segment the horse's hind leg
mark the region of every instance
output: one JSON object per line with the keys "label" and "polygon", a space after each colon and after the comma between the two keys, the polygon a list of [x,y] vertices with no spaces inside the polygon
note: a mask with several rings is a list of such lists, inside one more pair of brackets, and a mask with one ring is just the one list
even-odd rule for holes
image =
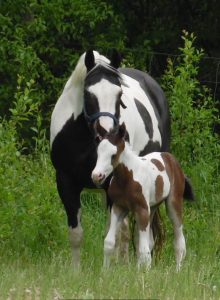
{"label": "horse's hind leg", "polygon": [[110,225],[109,230],[106,237],[104,241],[104,267],[109,267],[110,263],[111,256],[114,254],[116,241],[116,236],[123,220],[127,213],[128,212],[124,210],[114,204],[113,205],[111,210],[111,214]]}
{"label": "horse's hind leg", "polygon": [[181,268],[181,264],[186,254],[186,249],[185,238],[183,232],[182,215],[183,201],[182,197],[175,197],[174,195],[170,195],[166,201],[166,206],[168,215],[172,223],[174,232],[174,247],[176,259],[176,268],[178,272]]}
{"label": "horse's hind leg", "polygon": [[56,176],[58,192],[62,201],[66,211],[68,224],[69,228],[69,237],[72,250],[73,258],[73,267],[78,268],[80,264],[80,248],[83,236],[83,232],[80,221],[80,194],[81,190],[77,187],[74,186],[74,182],[72,178],[63,172],[57,171],[57,176]]}

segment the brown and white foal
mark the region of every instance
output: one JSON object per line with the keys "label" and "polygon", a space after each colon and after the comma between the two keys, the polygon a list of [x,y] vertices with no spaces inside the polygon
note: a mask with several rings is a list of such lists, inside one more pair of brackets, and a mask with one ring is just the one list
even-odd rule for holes
{"label": "brown and white foal", "polygon": [[154,152],[142,157],[137,156],[131,149],[129,145],[125,140],[126,130],[124,123],[118,127],[118,132],[111,132],[102,137],[97,150],[98,156],[96,165],[92,173],[92,180],[98,185],[102,184],[113,170],[113,176],[109,186],[108,193],[113,203],[111,214],[110,228],[104,242],[104,266],[109,266],[110,258],[114,252],[116,236],[121,223],[130,210],[134,214],[138,227],[139,236],[138,255],[138,266],[145,265],[148,269],[151,265],[151,252],[154,246],[153,236],[151,226],[151,222],[154,212],[154,208],[165,201],[168,215],[172,223],[174,232],[174,244],[177,270],[179,270],[183,259],[186,253],[185,239],[183,234],[182,221],[183,196],[193,199],[193,194],[191,186],[173,155],[165,152]]}

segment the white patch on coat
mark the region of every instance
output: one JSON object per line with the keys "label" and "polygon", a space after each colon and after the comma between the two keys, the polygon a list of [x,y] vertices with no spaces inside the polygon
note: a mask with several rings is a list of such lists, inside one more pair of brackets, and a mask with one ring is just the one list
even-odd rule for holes
{"label": "white patch on coat", "polygon": [[[121,87],[117,85],[113,84],[109,81],[105,79],[100,80],[102,81],[95,83],[97,84],[91,85],[88,89],[88,91],[95,95],[97,98],[99,105],[99,111],[102,112],[108,112],[112,114],[113,115],[115,115],[116,111],[115,110],[116,106],[116,102],[118,98],[118,96],[121,90]],[[107,131],[110,131],[114,126],[114,120],[110,117],[108,117],[104,116],[99,118],[100,125]]]}
{"label": "white patch on coat", "polygon": [[83,234],[83,230],[80,221],[81,210],[79,208],[77,216],[78,225],[75,228],[69,227],[69,238],[72,249],[73,261],[73,267],[74,267],[78,268],[80,263],[80,246],[82,242]]}
{"label": "white patch on coat", "polygon": [[[77,64],[72,74],[65,85],[63,91],[56,104],[53,111],[51,119],[50,132],[50,145],[52,145],[53,141],[56,136],[62,129],[65,124],[71,117],[74,113],[74,121],[80,115],[83,109],[83,98],[84,82],[87,72],[84,61],[85,59],[85,52],[79,59]],[[93,51],[95,58],[95,62],[102,62],[109,63],[109,60],[95,51]]]}
{"label": "white patch on coat", "polygon": [[139,267],[142,265],[146,265],[146,266],[148,270],[151,266],[151,260],[150,243],[150,225],[149,223],[146,229],[147,230],[139,230],[139,238],[138,257],[138,265]]}

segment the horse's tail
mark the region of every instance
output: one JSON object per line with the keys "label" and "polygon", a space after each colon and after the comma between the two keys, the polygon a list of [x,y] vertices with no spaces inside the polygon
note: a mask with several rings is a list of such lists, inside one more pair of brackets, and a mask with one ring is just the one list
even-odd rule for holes
{"label": "horse's tail", "polygon": [[188,177],[185,176],[185,187],[184,191],[183,198],[188,200],[193,201],[195,200],[195,197],[192,185]]}
{"label": "horse's tail", "polygon": [[153,217],[151,225],[152,227],[154,240],[155,242],[154,248],[155,250],[155,255],[157,259],[160,256],[163,245],[165,241],[165,225],[161,217],[160,211],[158,206],[155,212]]}

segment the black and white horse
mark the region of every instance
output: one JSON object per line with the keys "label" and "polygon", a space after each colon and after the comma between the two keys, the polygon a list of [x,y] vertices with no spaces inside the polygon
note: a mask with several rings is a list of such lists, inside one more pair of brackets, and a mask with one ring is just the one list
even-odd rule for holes
{"label": "black and white horse", "polygon": [[[95,51],[87,51],[80,58],[72,74],[68,80],[61,95],[56,104],[52,114],[50,132],[51,156],[52,162],[56,170],[57,189],[66,211],[69,229],[69,235],[73,253],[73,262],[76,267],[79,263],[80,247],[82,240],[83,232],[80,221],[80,194],[84,187],[92,188],[94,185],[91,179],[91,173],[95,165],[97,157],[96,148],[99,141],[99,135],[97,131],[97,126],[101,127],[104,132],[108,132],[123,121],[126,125],[127,131],[126,137],[135,153],[141,156],[153,151],[165,151],[169,150],[170,129],[168,104],[163,92],[158,84],[147,74],[138,70],[127,68],[118,69],[120,62],[119,55],[114,51],[110,61]],[[107,189],[109,180],[103,188]]]}

